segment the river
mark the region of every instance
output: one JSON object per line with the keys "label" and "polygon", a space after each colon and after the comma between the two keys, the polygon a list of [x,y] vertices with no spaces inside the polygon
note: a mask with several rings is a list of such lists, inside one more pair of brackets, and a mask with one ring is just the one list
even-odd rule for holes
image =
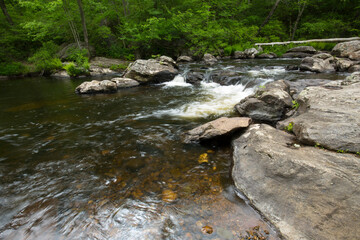
{"label": "river", "polygon": [[[182,144],[181,138],[185,131],[220,116],[236,116],[233,108],[236,103],[253,92],[259,86],[271,81],[282,79],[293,81],[300,79],[343,79],[344,75],[305,73],[285,70],[285,65],[299,64],[299,60],[281,60],[224,61],[207,69],[198,64],[186,64],[181,66],[182,75],[167,83],[121,90],[114,94],[76,95],[73,90],[85,79],[17,78],[0,80],[0,239],[197,239],[238,239],[254,231],[268,239],[278,239],[277,234],[262,217],[235,193],[230,174],[231,162],[231,146],[207,146]],[[223,86],[213,82],[212,77],[216,72],[232,71],[238,77],[232,79],[231,85]],[[199,85],[188,84],[184,80],[190,70],[202,71],[205,76]]]}

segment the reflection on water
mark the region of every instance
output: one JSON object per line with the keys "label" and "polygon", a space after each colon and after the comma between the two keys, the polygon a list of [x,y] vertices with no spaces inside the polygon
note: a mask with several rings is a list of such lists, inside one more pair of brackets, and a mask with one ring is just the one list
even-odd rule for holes
{"label": "reflection on water", "polygon": [[[229,87],[211,83],[205,83],[197,87],[185,85],[179,75],[176,81],[166,85],[146,86],[120,91],[116,94],[81,96],[74,94],[74,89],[82,80],[58,80],[41,78],[0,80],[0,239],[238,239],[250,229],[256,229],[269,239],[277,239],[276,235],[260,216],[235,195],[229,175],[231,160],[231,149],[181,144],[181,136],[184,131],[224,113],[232,115],[232,105],[251,92],[254,86],[281,77],[282,71],[262,71],[261,81],[248,70],[255,69],[259,63],[228,63],[217,65],[218,70],[226,67],[243,75],[243,81],[256,82],[251,88],[242,83]],[[211,227],[212,233],[203,232],[204,227]],[[260,62],[262,69],[271,63]],[[283,68],[284,62],[280,62],[277,69]],[[205,160],[199,161],[200,156],[206,156]],[[296,72],[289,76],[296,79]]]}

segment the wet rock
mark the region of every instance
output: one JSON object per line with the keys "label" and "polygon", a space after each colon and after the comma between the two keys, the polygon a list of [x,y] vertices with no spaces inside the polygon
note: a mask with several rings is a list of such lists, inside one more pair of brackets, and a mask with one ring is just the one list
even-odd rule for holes
{"label": "wet rock", "polygon": [[349,58],[353,60],[360,60],[360,41],[358,40],[354,41],[351,41],[347,42],[339,43],[332,49],[331,54],[338,57],[345,58]]}
{"label": "wet rock", "polygon": [[302,147],[298,148],[292,147],[296,140],[294,136],[264,124],[250,126],[244,134],[233,141],[233,157],[234,165],[232,171],[235,186],[250,200],[251,204],[276,226],[285,239],[327,239],[331,240],[346,239],[357,239],[360,234],[360,228],[358,228],[358,220],[360,216],[360,194],[357,190],[360,186],[360,161],[356,156],[348,154],[340,154],[313,147]]}
{"label": "wet rock", "polygon": [[273,122],[282,119],[287,109],[291,108],[292,104],[292,99],[290,95],[290,90],[289,85],[286,81],[282,80],[277,81],[266,84],[264,88],[259,88],[254,95],[249,96],[241,101],[235,107],[241,116],[245,116],[249,117],[254,120],[258,121],[262,121]]}
{"label": "wet rock", "polygon": [[200,72],[189,72],[186,77],[186,82],[188,83],[195,84],[199,84],[204,78],[204,74]]}
{"label": "wet rock", "polygon": [[178,67],[176,63],[171,57],[165,56],[161,56],[155,60],[158,60],[161,64],[165,63],[171,65],[175,68],[178,69]]}
{"label": "wet rock", "polygon": [[140,59],[129,65],[127,70],[125,73],[124,77],[127,78],[133,79],[141,83],[156,83],[170,81],[178,74],[178,69],[174,67],[174,61],[167,58],[161,58],[158,60],[154,59],[144,60]]}
{"label": "wet rock", "polygon": [[214,73],[211,75],[212,81],[218,83],[222,85],[234,85],[240,82],[241,80],[241,76],[239,76],[239,73],[232,71],[220,71],[222,72]]}
{"label": "wet rock", "polygon": [[230,134],[239,129],[248,127],[251,122],[251,118],[242,118],[238,117],[232,118],[223,117],[200,126],[193,129],[185,133],[185,137],[184,142],[187,143],[202,141],[212,139],[217,137],[226,135]]}
{"label": "wet rock", "polygon": [[140,83],[135,80],[127,78],[115,78],[111,79],[111,81],[115,82],[117,86],[118,89],[123,88],[127,88],[134,87],[140,85],[138,84]]}
{"label": "wet rock", "polygon": [[265,59],[270,59],[277,58],[277,55],[274,53],[262,53],[264,54],[257,55],[256,58]]}
{"label": "wet rock", "polygon": [[213,55],[206,53],[203,57],[203,61],[208,65],[213,65],[218,61]]}
{"label": "wet rock", "polygon": [[177,58],[177,62],[191,62],[194,60],[189,56],[181,56]]}
{"label": "wet rock", "polygon": [[355,83],[359,83],[360,81],[360,72],[355,72],[350,75],[351,76],[346,77],[346,79],[340,83],[342,84],[340,85],[350,85]]}
{"label": "wet rock", "polygon": [[354,65],[348,69],[349,70],[347,71],[351,73],[360,71],[360,65]]}
{"label": "wet rock", "polygon": [[297,101],[299,103],[298,116],[292,119],[293,125],[293,131],[297,137],[302,143],[312,145],[320,145],[324,147],[335,151],[340,150],[357,153],[360,149],[360,114],[359,110],[360,98],[360,86],[358,73],[355,73],[345,81],[338,85],[336,81],[320,87],[308,87],[299,94]]}
{"label": "wet rock", "polygon": [[303,59],[300,65],[300,70],[307,71],[315,72],[319,73],[326,72],[333,72],[335,71],[335,67],[334,58],[332,57],[328,58],[324,60],[320,58],[314,57],[307,57]]}
{"label": "wet rock", "polygon": [[288,52],[290,53],[286,53],[281,56],[283,58],[303,58],[310,57],[314,54],[299,52]]}
{"label": "wet rock", "polygon": [[299,93],[307,87],[312,86],[321,86],[331,82],[331,80],[321,79],[298,79],[295,81],[289,81],[290,87],[291,96],[294,98],[296,98]]}
{"label": "wet rock", "polygon": [[288,67],[287,65],[285,69],[288,71],[294,71],[299,70],[299,66],[295,65],[288,65]]}
{"label": "wet rock", "polygon": [[299,52],[305,53],[314,54],[317,52],[315,48],[311,46],[297,46],[299,47],[295,47],[288,50],[287,53],[296,52],[296,53]]}
{"label": "wet rock", "polygon": [[247,58],[254,59],[255,57],[259,52],[256,48],[249,48],[251,49],[247,49],[244,51],[244,55],[245,54]]}
{"label": "wet rock", "polygon": [[346,71],[351,67],[357,63],[347,59],[342,59],[338,58],[337,60],[336,58],[336,63],[335,67],[337,71],[345,72]]}
{"label": "wet rock", "polygon": [[106,80],[101,81],[93,80],[92,82],[88,81],[84,82],[78,86],[75,90],[76,93],[83,94],[102,93],[108,93],[115,92],[117,91],[117,87],[116,83],[112,81]]}
{"label": "wet rock", "polygon": [[311,56],[314,58],[318,58],[324,60],[329,59],[327,58],[332,58],[332,55],[327,53],[321,53]]}
{"label": "wet rock", "polygon": [[246,59],[247,57],[247,55],[243,52],[245,51],[235,51],[234,54],[234,59]]}

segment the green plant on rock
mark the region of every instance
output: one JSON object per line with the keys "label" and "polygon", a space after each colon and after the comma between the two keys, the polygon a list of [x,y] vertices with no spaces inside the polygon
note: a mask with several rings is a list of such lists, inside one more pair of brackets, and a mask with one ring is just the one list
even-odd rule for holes
{"label": "green plant on rock", "polygon": [[288,124],[289,125],[285,127],[285,130],[291,133],[292,131],[293,133],[293,122],[291,122]]}
{"label": "green plant on rock", "polygon": [[128,66],[124,64],[113,64],[115,65],[111,65],[110,68],[111,70],[116,71],[122,71],[126,69],[127,69]]}
{"label": "green plant on rock", "polygon": [[86,49],[74,49],[68,57],[67,59],[73,61],[63,67],[66,71],[71,77],[77,77],[81,75],[87,75],[89,74],[90,66],[87,55],[88,55],[88,53]]}
{"label": "green plant on rock", "polygon": [[295,100],[293,100],[292,103],[293,103],[292,107],[295,111],[296,110],[299,108],[299,103]]}

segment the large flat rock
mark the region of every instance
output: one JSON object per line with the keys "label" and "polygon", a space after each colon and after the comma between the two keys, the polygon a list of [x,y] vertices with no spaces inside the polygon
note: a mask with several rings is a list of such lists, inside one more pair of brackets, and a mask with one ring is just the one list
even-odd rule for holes
{"label": "large flat rock", "polygon": [[236,187],[249,198],[250,202],[269,220],[277,227],[285,239],[304,240],[324,239],[331,240],[349,240],[358,239],[360,235],[359,221],[360,217],[360,158],[352,154],[341,154],[314,147],[294,147],[295,136],[276,129],[268,125],[251,125],[245,133],[233,141],[234,154],[233,155],[234,163],[232,174]]}
{"label": "large flat rock", "polygon": [[[293,124],[293,130],[298,139],[305,144],[314,145],[320,145],[328,149],[346,151],[355,153],[360,151],[360,83],[345,82],[341,85],[337,86],[327,85],[316,87],[309,87],[303,90],[298,96],[297,101],[299,104],[298,115],[290,120]],[[353,78],[358,75],[354,72]]]}

